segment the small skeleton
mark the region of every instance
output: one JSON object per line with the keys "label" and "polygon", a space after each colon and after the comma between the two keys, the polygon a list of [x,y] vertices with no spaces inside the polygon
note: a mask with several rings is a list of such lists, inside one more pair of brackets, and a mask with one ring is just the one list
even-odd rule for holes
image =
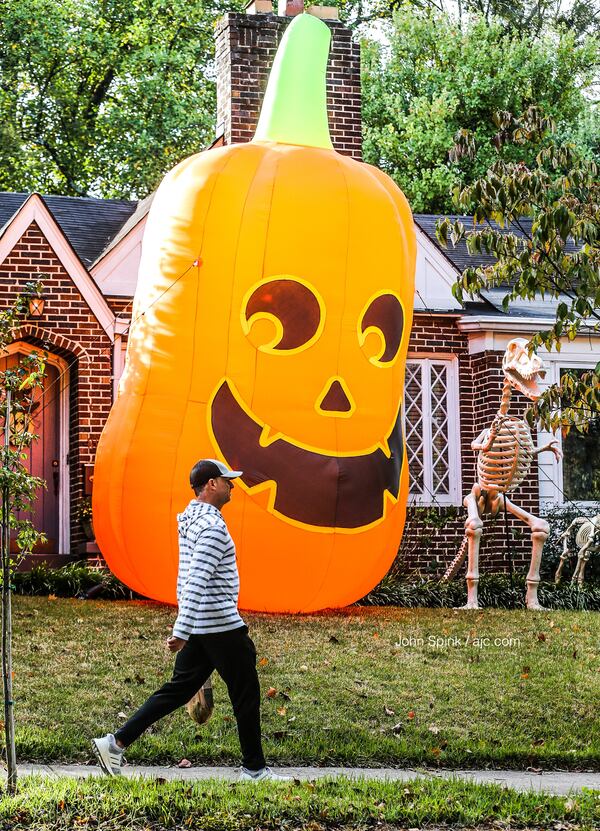
{"label": "small skeleton", "polygon": [[571,533],[577,527],[574,542],[577,549],[577,564],[571,579],[572,583],[583,584],[585,567],[591,555],[600,551],[600,513],[592,517],[577,517],[560,536],[559,539],[563,539],[563,550],[555,576],[555,584],[560,583],[563,568],[566,560],[575,555],[575,550],[570,548],[569,544],[572,540]]}
{"label": "small skeleton", "polygon": [[517,338],[510,341],[504,354],[502,366],[505,377],[500,407],[490,427],[484,430],[471,444],[472,449],[479,452],[477,464],[477,482],[464,500],[468,515],[465,525],[465,535],[457,555],[442,578],[447,581],[455,576],[468,553],[468,566],[466,578],[468,594],[465,609],[479,608],[477,595],[479,578],[478,562],[484,515],[496,516],[502,508],[525,522],[531,530],[532,554],[529,571],[526,578],[527,589],[526,604],[528,609],[541,610],[537,595],[542,548],[549,534],[549,526],[546,521],[533,515],[511,502],[505,495],[517,488],[528,475],[534,457],[545,451],[552,451],[558,460],[562,456],[555,439],[538,449],[534,448],[530,428],[524,420],[507,415],[513,388],[518,390],[532,400],[538,400],[540,393],[536,379],[544,377],[543,362],[535,352],[529,355],[525,338]]}

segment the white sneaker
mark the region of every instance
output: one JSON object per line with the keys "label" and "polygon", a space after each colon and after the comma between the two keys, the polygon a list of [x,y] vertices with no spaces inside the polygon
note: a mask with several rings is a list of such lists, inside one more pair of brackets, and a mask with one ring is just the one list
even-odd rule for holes
{"label": "white sneaker", "polygon": [[93,751],[103,772],[109,775],[122,775],[123,753],[116,744],[113,733],[100,738],[94,738],[91,742]]}
{"label": "white sneaker", "polygon": [[271,768],[265,767],[257,771],[250,771],[242,766],[240,773],[240,781],[263,781],[267,780],[274,781],[292,781],[293,777],[275,773]]}

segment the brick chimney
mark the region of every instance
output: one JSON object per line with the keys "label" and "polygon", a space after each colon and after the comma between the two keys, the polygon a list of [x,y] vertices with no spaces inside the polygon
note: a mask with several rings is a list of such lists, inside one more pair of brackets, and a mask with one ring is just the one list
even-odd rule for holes
{"label": "brick chimney", "polygon": [[[244,13],[229,13],[219,20],[216,31],[217,100],[217,138],[222,137],[224,144],[248,142],[252,139],[258,119],[270,69],[281,37],[292,17],[303,10],[302,0],[279,0],[279,15],[274,15],[271,0],[252,0]],[[336,9],[312,6],[310,11],[323,18],[333,33],[327,73],[327,95],[330,131],[335,150],[360,160],[362,156],[360,64],[360,46],[351,40],[351,32],[335,19]]]}

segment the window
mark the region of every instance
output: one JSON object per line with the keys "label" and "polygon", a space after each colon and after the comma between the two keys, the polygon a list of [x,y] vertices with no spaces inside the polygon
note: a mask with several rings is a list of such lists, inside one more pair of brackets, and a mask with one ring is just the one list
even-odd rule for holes
{"label": "window", "polygon": [[459,438],[457,363],[455,359],[408,359],[406,366],[404,405],[404,420],[410,481],[409,498],[413,503],[451,505],[460,504],[461,493]]}
{"label": "window", "polygon": [[[600,501],[600,418],[590,423],[588,433],[581,433],[572,429],[562,441],[563,458],[562,463],[562,470],[564,501],[569,500],[589,502],[594,501]],[[567,370],[562,368],[560,373],[561,379]],[[570,372],[583,372],[583,370],[575,370],[571,369]]]}

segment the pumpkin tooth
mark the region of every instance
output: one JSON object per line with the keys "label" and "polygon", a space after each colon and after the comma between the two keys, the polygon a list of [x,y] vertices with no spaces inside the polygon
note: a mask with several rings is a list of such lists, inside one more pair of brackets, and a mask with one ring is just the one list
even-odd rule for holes
{"label": "pumpkin tooth", "polygon": [[259,438],[259,445],[262,447],[267,447],[283,435],[279,432],[272,433],[270,425],[266,424],[263,427],[261,434]]}
{"label": "pumpkin tooth", "polygon": [[385,456],[388,460],[391,456],[391,452],[387,438],[385,438],[378,442],[376,446],[376,450],[381,450]]}

